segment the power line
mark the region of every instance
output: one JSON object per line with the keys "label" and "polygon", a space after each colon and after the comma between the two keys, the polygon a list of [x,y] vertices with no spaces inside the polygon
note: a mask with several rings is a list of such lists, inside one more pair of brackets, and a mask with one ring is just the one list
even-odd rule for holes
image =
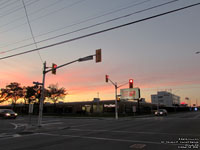
{"label": "power line", "polygon": [[[81,31],[92,28],[93,27],[94,27],[107,23],[118,20],[123,18],[130,17],[132,15],[140,13],[146,11],[159,7],[172,3],[177,1],[179,0],[174,0],[158,5],[148,8],[134,12],[126,15],[122,16],[109,20],[99,23],[85,27],[77,30],[66,33],[59,35],[49,38],[39,41],[36,43],[41,43],[46,41],[54,39],[67,35]],[[34,45],[34,43],[30,43],[32,44],[29,44],[15,48],[11,49],[6,51],[0,52],[0,54],[4,53],[9,52],[23,48],[33,45]]]}
{"label": "power line", "polygon": [[[0,9],[3,9],[15,3],[19,0],[15,0],[15,1],[9,1],[9,0],[1,4],[0,5],[1,6],[4,5],[3,7],[0,7]],[[12,2],[12,3],[6,4],[6,3],[8,3],[8,2]],[[6,5],[5,5],[6,4]]]}
{"label": "power line", "polygon": [[38,48],[30,50],[15,54],[3,57],[0,58],[0,60],[1,60],[17,56],[29,53],[40,50],[55,46],[70,42],[81,39],[95,35],[106,32],[120,28],[134,24],[148,20],[162,16],[175,12],[185,9],[199,5],[200,5],[200,3],[197,3],[183,7],[170,11],[163,13],[158,14],[153,16],[144,18],[136,21],[131,22],[117,26],[109,28],[95,32],[81,36],[67,40],[66,40],[52,44]]}
{"label": "power line", "polygon": [[[44,15],[36,18],[30,21],[31,22],[36,21],[40,19],[48,16],[52,14],[54,14],[64,9],[69,8],[84,1],[87,1],[85,0],[80,0],[78,1],[66,6],[54,11]],[[21,24],[17,26],[16,26],[13,28],[11,28],[7,30],[1,31],[0,33],[10,32],[11,31],[18,28],[19,27],[20,27],[26,24],[27,23],[22,23],[24,24]],[[20,9],[21,9],[21,7],[19,8],[18,9],[13,11],[14,12]],[[36,0],[38,1],[40,0]]]}
{"label": "power line", "polygon": [[119,9],[109,12],[105,13],[101,15],[95,16],[97,17],[92,17],[85,20],[79,21],[76,23],[74,23],[70,25],[64,26],[66,27],[59,28],[55,30],[44,33],[37,36],[38,37],[49,34],[50,33],[51,33],[65,29],[69,27],[71,27],[82,24],[83,23],[85,23],[92,20],[102,17],[115,13],[121,11],[125,9],[131,8],[131,7],[139,5],[145,3],[149,1],[152,1],[150,0],[145,0],[145,1],[134,4],[123,8]]}
{"label": "power line", "polygon": [[[15,9],[10,11],[10,12],[7,13],[0,16],[2,18],[15,12],[18,11],[24,7],[19,7]],[[31,2],[27,4],[28,5],[26,6],[31,5],[41,0],[36,0],[33,2]]]}
{"label": "power line", "polygon": [[[135,3],[129,6],[125,7],[119,9],[104,13],[105,14],[98,15],[94,17],[89,18],[85,20],[77,21],[77,22],[70,25],[64,26],[65,27],[54,29],[56,30],[49,31],[45,33],[40,34],[34,37],[38,37],[42,36],[58,31],[71,27],[82,24],[83,23],[85,23],[89,21],[94,20],[98,18],[102,17],[118,12],[132,7],[137,6],[141,4],[145,3],[149,1],[152,1],[150,0],[146,0],[142,2],[140,2],[135,4]],[[0,47],[0,48],[4,48],[11,45],[17,44],[22,42],[27,41],[33,38],[27,38],[10,44],[7,44],[7,45]],[[22,24],[24,25],[27,23]],[[11,31],[9,30],[8,30],[6,31]]]}
{"label": "power line", "polygon": [[1,5],[3,5],[9,2],[9,0],[5,1],[1,3],[0,4]]}
{"label": "power line", "polygon": [[70,8],[76,5],[85,1],[87,0],[81,0],[77,1],[69,5],[63,7],[57,10],[51,12],[42,16],[36,18],[31,21],[35,21],[50,15],[53,14],[57,13],[58,12],[64,10],[62,9]]}
{"label": "power line", "polygon": [[[35,40],[33,32],[29,19],[26,8],[24,1],[25,0],[22,0],[22,1],[24,8],[27,20],[30,30],[34,43],[36,47],[37,48],[38,48],[37,44]],[[41,61],[43,64],[43,61],[39,51],[37,51]]]}
{"label": "power line", "polygon": [[[32,14],[39,13],[40,11],[44,11],[43,10],[55,5],[60,3],[60,2],[64,0],[59,0],[55,1],[55,2],[50,4],[47,6],[37,10],[36,11],[29,14],[29,16],[34,15]],[[14,20],[13,20],[2,25],[0,27],[1,28],[8,25],[20,20],[21,20],[25,17],[23,16],[21,17],[19,17]]]}

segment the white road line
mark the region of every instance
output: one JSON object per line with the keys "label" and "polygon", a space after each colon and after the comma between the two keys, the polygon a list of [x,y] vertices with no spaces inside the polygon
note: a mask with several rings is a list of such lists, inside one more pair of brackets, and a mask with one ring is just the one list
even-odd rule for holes
{"label": "white road line", "polygon": [[200,120],[200,114],[197,115],[192,118],[196,119],[199,118]]}
{"label": "white road line", "polygon": [[97,123],[89,123],[89,124],[77,125],[73,126],[73,125],[69,127],[79,127],[91,125],[96,124]]}
{"label": "white road line", "polygon": [[9,123],[13,125],[14,125],[14,129],[16,130],[17,128],[27,126],[27,124],[23,124],[17,123],[19,124],[15,123]]}
{"label": "white road line", "polygon": [[17,124],[13,123],[9,123],[13,125],[14,125],[14,129],[17,129],[18,125],[17,127]]}
{"label": "white road line", "polygon": [[60,122],[62,120],[58,119],[60,120],[57,119],[55,120],[43,120],[42,122],[48,123],[55,122]]}
{"label": "white road line", "polygon": [[54,122],[50,123],[44,123],[46,124],[42,123],[42,126],[45,126],[57,124],[63,124],[63,122]]}
{"label": "white road line", "polygon": [[148,134],[157,135],[155,134],[164,135],[168,135],[183,136],[200,136],[200,134],[179,134],[169,133],[165,133],[151,132],[140,132],[126,131],[121,131],[107,130],[94,130],[80,129],[67,129],[69,130],[78,131],[93,132],[106,132],[121,133],[126,133],[141,134]]}
{"label": "white road line", "polygon": [[[161,145],[165,144],[166,145],[170,145],[170,144],[158,142],[148,141],[132,140],[125,139],[121,139],[105,138],[96,137],[84,136],[68,135],[53,134],[45,133],[38,133],[42,135],[55,136],[61,136],[65,137],[80,138],[88,139],[99,140],[111,141],[124,142],[137,143],[141,143],[154,144]],[[175,145],[181,145],[179,144],[172,144]]]}
{"label": "white road line", "polygon": [[1,137],[0,140],[0,141],[3,140],[16,138],[25,137],[29,136],[40,135],[40,133],[34,133],[32,134],[23,135],[15,134],[11,135],[7,135],[3,137],[2,137],[0,136]]}

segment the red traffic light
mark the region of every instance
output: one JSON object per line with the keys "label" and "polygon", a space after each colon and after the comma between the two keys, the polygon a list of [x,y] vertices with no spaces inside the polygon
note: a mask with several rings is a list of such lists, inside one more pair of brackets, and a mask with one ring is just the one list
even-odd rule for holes
{"label": "red traffic light", "polygon": [[133,88],[133,79],[129,79],[129,88]]}
{"label": "red traffic light", "polygon": [[57,67],[57,65],[55,64],[53,64],[53,68],[56,69]]}
{"label": "red traffic light", "polygon": [[56,74],[56,71],[57,65],[53,63],[52,66],[52,74]]}
{"label": "red traffic light", "polygon": [[108,82],[109,76],[110,75],[107,75],[105,76],[106,82]]}

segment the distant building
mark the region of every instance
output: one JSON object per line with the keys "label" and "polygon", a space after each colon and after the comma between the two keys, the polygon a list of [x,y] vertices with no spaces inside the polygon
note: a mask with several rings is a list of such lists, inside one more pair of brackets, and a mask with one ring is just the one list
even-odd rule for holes
{"label": "distant building", "polygon": [[157,92],[157,94],[153,95],[151,95],[151,100],[152,104],[155,104],[164,105],[168,107],[172,107],[175,106],[180,105],[180,97],[169,92],[165,91],[159,91],[161,92]]}

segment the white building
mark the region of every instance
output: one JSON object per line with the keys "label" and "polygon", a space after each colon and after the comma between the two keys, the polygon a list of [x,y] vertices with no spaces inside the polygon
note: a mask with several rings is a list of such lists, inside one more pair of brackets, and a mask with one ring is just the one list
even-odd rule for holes
{"label": "white building", "polygon": [[176,105],[180,105],[180,97],[169,92],[163,91],[159,91],[161,92],[157,92],[157,94],[153,95],[151,95],[151,100],[152,104],[155,104],[164,105],[168,107],[171,107]]}

